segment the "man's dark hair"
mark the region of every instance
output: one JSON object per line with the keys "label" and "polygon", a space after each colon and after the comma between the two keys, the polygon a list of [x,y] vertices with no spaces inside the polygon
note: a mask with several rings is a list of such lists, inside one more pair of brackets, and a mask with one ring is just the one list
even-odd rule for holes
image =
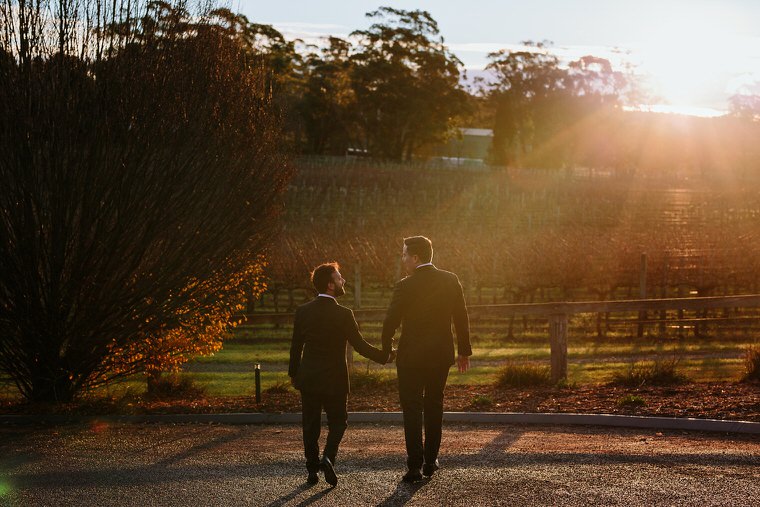
{"label": "man's dark hair", "polygon": [[332,274],[340,269],[339,264],[334,261],[329,263],[325,263],[318,266],[311,272],[311,282],[318,293],[325,293],[327,290],[327,286],[332,280]]}
{"label": "man's dark hair", "polygon": [[423,236],[416,236],[412,237],[408,237],[404,239],[404,243],[407,249],[408,256],[417,255],[422,263],[428,263],[432,261],[433,250],[432,247],[432,242],[427,238]]}

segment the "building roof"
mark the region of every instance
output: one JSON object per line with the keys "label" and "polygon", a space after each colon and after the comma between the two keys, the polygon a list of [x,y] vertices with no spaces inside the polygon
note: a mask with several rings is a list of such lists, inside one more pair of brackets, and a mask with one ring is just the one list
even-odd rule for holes
{"label": "building roof", "polygon": [[465,128],[460,128],[460,131],[463,136],[491,137],[493,137],[493,129]]}

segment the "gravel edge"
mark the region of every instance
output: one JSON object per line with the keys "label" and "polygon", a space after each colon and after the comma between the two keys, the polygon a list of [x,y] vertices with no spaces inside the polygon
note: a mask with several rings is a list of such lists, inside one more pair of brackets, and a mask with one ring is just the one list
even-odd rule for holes
{"label": "gravel edge", "polygon": [[[558,425],[602,426],[732,433],[760,434],[760,422],[707,419],[656,417],[596,414],[554,413],[499,413],[477,412],[444,412],[444,422],[469,423]],[[102,422],[125,423],[200,423],[223,424],[280,424],[301,423],[301,413],[228,413],[226,414],[162,414],[106,416],[50,415],[0,415],[0,425],[64,424]],[[349,412],[349,423],[403,423],[403,417],[401,412]]]}

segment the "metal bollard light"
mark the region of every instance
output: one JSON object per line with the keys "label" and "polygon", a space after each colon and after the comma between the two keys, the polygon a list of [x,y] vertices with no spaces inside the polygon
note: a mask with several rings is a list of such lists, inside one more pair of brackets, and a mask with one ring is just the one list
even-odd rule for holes
{"label": "metal bollard light", "polygon": [[259,363],[256,363],[254,368],[255,372],[255,399],[256,403],[261,403],[261,368]]}

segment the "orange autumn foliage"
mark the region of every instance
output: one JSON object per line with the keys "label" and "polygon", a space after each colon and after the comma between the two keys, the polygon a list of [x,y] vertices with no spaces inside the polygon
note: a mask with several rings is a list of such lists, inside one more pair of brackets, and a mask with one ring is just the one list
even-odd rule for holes
{"label": "orange autumn foliage", "polygon": [[93,381],[93,385],[105,382],[114,375],[121,376],[142,372],[151,377],[167,371],[178,371],[182,365],[197,356],[209,356],[220,350],[231,329],[240,323],[232,317],[245,308],[244,301],[250,296],[256,297],[266,290],[263,273],[266,263],[263,256],[253,261],[230,279],[222,280],[218,278],[203,281],[193,280],[181,292],[181,296],[192,290],[197,296],[191,298],[176,312],[174,325],[165,325],[160,333],[147,334],[139,339],[129,341],[125,344],[112,344],[108,356],[108,363],[104,369],[109,375]]}

